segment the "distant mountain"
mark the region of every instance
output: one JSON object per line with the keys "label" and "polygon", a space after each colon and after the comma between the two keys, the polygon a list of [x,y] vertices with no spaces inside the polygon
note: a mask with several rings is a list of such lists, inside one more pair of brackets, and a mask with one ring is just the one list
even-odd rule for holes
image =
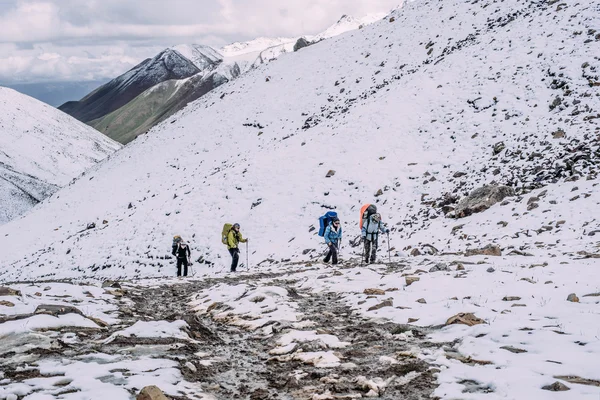
{"label": "distant mountain", "polygon": [[[206,45],[194,44],[181,44],[165,50],[152,59],[146,60],[130,71],[104,85],[80,101],[63,104],[60,109],[89,124],[113,139],[123,144],[127,144],[138,136],[183,108],[190,102],[195,100],[219,86],[260,65],[278,58],[283,54],[294,52],[294,46],[299,38],[269,38],[261,37],[247,42],[238,42],[227,45],[218,50]],[[345,15],[325,31],[317,35],[304,37],[309,41],[316,42],[355,29],[370,22],[380,19],[383,15],[374,16],[358,19]]]}
{"label": "distant mountain", "polygon": [[156,85],[144,92],[126,105],[99,119],[90,122],[89,124],[120,143],[128,143],[157,124],[183,108],[190,102],[195,100],[219,86],[229,81],[227,77],[217,71],[213,71],[207,75],[197,74],[189,78],[181,80],[169,80]]}
{"label": "distant mountain", "polygon": [[59,109],[84,122],[88,122],[101,117],[123,106],[143,92],[157,84],[172,79],[182,79],[187,78],[199,72],[194,63],[173,49],[166,49],[153,58],[145,60],[124,74],[103,85],[79,101],[72,101],[61,105]]}
{"label": "distant mountain", "polygon": [[53,82],[34,83],[12,84],[1,85],[13,89],[23,94],[35,98],[52,106],[57,107],[64,103],[82,98],[93,90],[106,82],[106,80],[95,80],[97,81]]}
{"label": "distant mountain", "polygon": [[88,126],[44,103],[7,88],[0,87],[0,174],[0,225],[21,215],[79,175],[85,170],[120,148],[121,146]]}

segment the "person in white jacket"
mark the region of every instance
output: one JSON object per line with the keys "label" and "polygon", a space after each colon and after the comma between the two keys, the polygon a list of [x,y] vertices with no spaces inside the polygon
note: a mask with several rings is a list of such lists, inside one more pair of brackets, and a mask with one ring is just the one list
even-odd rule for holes
{"label": "person in white jacket", "polygon": [[376,254],[378,246],[378,237],[379,233],[389,233],[389,229],[386,228],[384,223],[381,220],[381,216],[379,213],[375,213],[364,219],[361,234],[361,236],[364,242],[364,250],[365,264],[374,263],[376,260]]}

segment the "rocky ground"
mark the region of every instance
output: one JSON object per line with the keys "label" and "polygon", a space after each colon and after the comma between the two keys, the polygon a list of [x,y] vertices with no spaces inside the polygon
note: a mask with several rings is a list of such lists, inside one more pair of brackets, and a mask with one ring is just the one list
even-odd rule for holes
{"label": "rocky ground", "polygon": [[[39,305],[35,312],[18,316],[19,320],[26,320],[45,310],[55,318],[70,314],[84,317],[94,323],[87,326],[66,326],[46,327],[26,332],[28,345],[22,340],[18,351],[7,344],[20,340],[4,337],[2,350],[0,399],[30,399],[43,394],[52,398],[84,398],[99,386],[112,386],[121,398],[134,398],[145,383],[153,383],[152,376],[165,383],[156,383],[172,399],[214,398],[219,399],[347,399],[371,397],[415,399],[428,398],[436,387],[435,369],[416,356],[424,349],[442,346],[427,341],[428,329],[365,317],[352,310],[339,293],[296,289],[299,279],[290,270],[280,273],[252,273],[201,280],[194,279],[146,282],[105,282],[102,289],[94,287],[101,298],[88,297],[102,303],[113,320],[109,323],[86,313],[86,304],[75,295],[63,295],[60,306]],[[274,309],[263,310],[264,321],[258,326],[242,326],[231,319],[215,317],[229,308],[223,303],[210,302],[210,313],[194,311],[190,302],[201,294],[219,285],[261,287],[267,280],[269,285],[281,288],[298,313],[296,321],[267,317]],[[76,370],[86,368],[95,382],[85,382]],[[46,292],[34,297],[48,299],[56,289],[49,282]],[[23,289],[17,297],[27,303],[29,295]],[[305,274],[318,267],[305,267],[295,271]],[[9,323],[14,316],[3,316],[3,324]],[[92,297],[90,286],[79,286]],[[43,286],[27,285],[30,291]],[[175,323],[177,329],[164,328]],[[326,269],[323,274],[340,270]],[[260,304],[260,298],[254,298],[253,303]]]}

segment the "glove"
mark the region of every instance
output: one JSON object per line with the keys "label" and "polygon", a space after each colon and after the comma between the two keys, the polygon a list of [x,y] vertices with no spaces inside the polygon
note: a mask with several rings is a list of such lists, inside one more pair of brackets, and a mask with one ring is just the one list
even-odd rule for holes
{"label": "glove", "polygon": [[386,229],[385,232],[386,234],[390,232],[390,229]]}
{"label": "glove", "polygon": [[330,248],[332,245],[331,241],[330,243],[327,243],[327,244]]}

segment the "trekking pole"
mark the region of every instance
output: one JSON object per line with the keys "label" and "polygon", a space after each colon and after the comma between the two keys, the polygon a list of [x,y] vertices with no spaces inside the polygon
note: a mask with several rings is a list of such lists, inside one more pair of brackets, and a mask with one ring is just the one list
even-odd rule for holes
{"label": "trekking pole", "polygon": [[388,246],[388,258],[390,263],[391,263],[390,246],[389,232],[387,232]]}
{"label": "trekking pole", "polygon": [[248,259],[249,259],[248,253],[249,253],[248,247],[248,242],[246,242],[246,262],[247,260],[246,264],[248,271],[249,269],[249,263]]}

